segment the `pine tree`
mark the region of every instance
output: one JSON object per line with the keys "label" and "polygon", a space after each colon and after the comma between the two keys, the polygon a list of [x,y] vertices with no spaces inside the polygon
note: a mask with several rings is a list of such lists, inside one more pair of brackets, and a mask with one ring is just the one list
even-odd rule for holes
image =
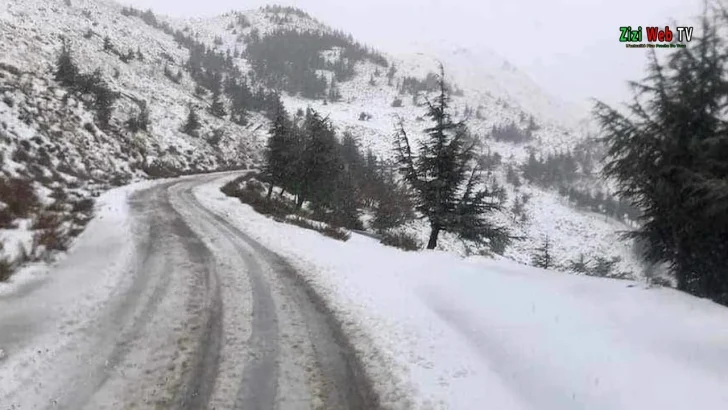
{"label": "pine tree", "polygon": [[380,167],[375,183],[377,188],[375,192],[376,202],[374,209],[374,218],[371,223],[373,228],[378,231],[384,231],[401,226],[407,222],[414,220],[415,216],[413,211],[415,206],[412,200],[413,195],[404,183],[396,180],[393,170],[390,166]]}
{"label": "pine tree", "polygon": [[309,108],[303,129],[305,143],[303,152],[298,206],[302,205],[304,199],[312,202],[315,207],[323,210],[331,205],[337,179],[342,168],[341,160],[339,154],[339,146],[334,132],[328,118],[323,118],[315,111]]}
{"label": "pine tree", "polygon": [[361,213],[360,210],[361,205],[359,189],[357,186],[355,177],[350,167],[346,167],[339,173],[335,183],[335,189],[331,203],[332,212],[331,221],[334,225],[350,229],[362,230],[364,228],[360,218]]}
{"label": "pine tree", "polygon": [[141,101],[139,104],[139,111],[137,115],[132,117],[128,119],[126,123],[127,129],[132,132],[137,132],[142,130],[147,132],[150,124],[149,111],[146,101]]}
{"label": "pine tree", "polygon": [[105,36],[103,41],[103,50],[108,52],[112,52],[114,51],[114,47],[109,36]]}
{"label": "pine tree", "polygon": [[224,109],[224,104],[221,99],[221,95],[219,90],[214,93],[212,97],[212,101],[210,109],[210,113],[215,116],[219,118],[223,118],[226,114],[225,107]]}
{"label": "pine tree", "polygon": [[600,256],[595,256],[595,265],[591,272],[589,272],[591,276],[604,277],[609,277],[613,276],[614,269],[621,259],[618,257],[614,257],[610,259]]}
{"label": "pine tree", "polygon": [[113,105],[117,98],[115,94],[110,90],[103,80],[102,80],[94,92],[95,98],[94,103],[94,107],[96,111],[96,117],[101,129],[108,129],[113,111]]}
{"label": "pine tree", "polygon": [[55,80],[65,87],[73,87],[79,74],[78,68],[73,58],[70,42],[66,39],[63,39],[63,43],[61,52],[56,63]]}
{"label": "pine tree", "polygon": [[359,143],[354,135],[349,132],[345,132],[342,137],[341,142],[341,155],[345,165],[350,170],[352,174],[357,180],[361,180],[363,178],[364,166],[364,159],[359,149]]}
{"label": "pine tree", "polygon": [[550,240],[547,236],[540,246],[536,249],[536,253],[532,256],[532,265],[541,268],[545,269],[549,269],[554,266],[553,259],[551,252],[551,244]]}
{"label": "pine tree", "polygon": [[186,134],[194,137],[198,136],[198,131],[201,127],[200,119],[194,107],[190,106],[189,109],[187,119],[183,127],[182,131]]}
{"label": "pine tree", "polygon": [[332,79],[329,90],[328,99],[332,102],[336,102],[340,101],[342,97],[339,89],[335,79]]}
{"label": "pine tree", "polygon": [[267,197],[271,197],[274,185],[278,185],[282,187],[288,186],[289,182],[287,179],[289,175],[287,171],[290,166],[290,155],[292,135],[292,125],[285,109],[282,104],[278,106],[276,115],[270,130],[270,136],[267,142],[265,154],[265,163],[263,172],[270,185],[268,190]]}
{"label": "pine tree", "polygon": [[[595,113],[601,125],[603,141],[608,147],[605,175],[619,182],[618,194],[642,212],[640,228],[627,236],[646,242],[645,258],[650,262],[669,264],[677,280],[678,289],[728,305],[728,213],[728,130],[723,113],[728,87],[725,75],[728,62],[728,42],[711,12],[706,12],[702,18],[701,37],[693,39],[689,47],[676,49],[663,65],[652,52],[648,66],[648,77],[641,82],[632,83],[636,95],[633,103],[628,107],[631,115],[627,116],[602,103],[596,104]],[[728,16],[723,13],[720,27],[728,23]]]}
{"label": "pine tree", "polygon": [[487,217],[490,213],[501,209],[501,204],[495,200],[496,190],[483,187],[482,174],[476,160],[476,152],[479,143],[469,132],[465,122],[453,123],[449,110],[449,97],[444,77],[444,68],[441,67],[441,73],[438,79],[439,87],[439,94],[435,101],[427,103],[428,108],[427,115],[434,124],[423,131],[428,135],[421,144],[418,154],[412,152],[409,139],[402,123],[396,135],[396,154],[405,179],[417,193],[417,210],[429,220],[431,231],[427,249],[435,249],[440,231],[449,231],[457,234],[463,239],[484,243],[498,242],[500,246],[507,243],[510,237],[507,230],[490,222]]}
{"label": "pine tree", "polygon": [[585,274],[589,274],[591,270],[590,262],[582,252],[576,260],[570,260],[568,264],[567,269],[575,273]]}
{"label": "pine tree", "polygon": [[393,65],[391,65],[387,74],[388,84],[388,86],[392,86],[393,84],[393,80],[397,70],[396,71],[396,67]]}

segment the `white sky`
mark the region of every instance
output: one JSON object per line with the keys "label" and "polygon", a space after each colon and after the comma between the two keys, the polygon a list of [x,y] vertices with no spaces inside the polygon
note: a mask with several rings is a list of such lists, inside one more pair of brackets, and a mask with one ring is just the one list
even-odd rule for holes
{"label": "white sky", "polygon": [[[548,92],[567,101],[578,102],[594,97],[613,103],[624,100],[628,95],[625,82],[643,77],[645,49],[628,49],[619,42],[619,26],[690,25],[702,9],[702,1],[697,0],[445,0],[280,0],[273,3],[297,6],[327,24],[351,33],[357,39],[384,51],[397,51],[413,41],[427,42],[444,41],[473,49],[488,48],[508,60],[530,76]],[[213,15],[236,9],[249,9],[272,2],[256,0],[120,0],[141,8],[151,8],[156,12],[179,17]]]}

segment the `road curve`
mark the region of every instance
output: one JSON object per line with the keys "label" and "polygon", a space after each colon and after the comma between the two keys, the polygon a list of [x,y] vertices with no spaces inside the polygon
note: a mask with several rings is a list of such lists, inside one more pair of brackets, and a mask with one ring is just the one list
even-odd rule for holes
{"label": "road curve", "polygon": [[[107,243],[96,235],[83,235],[65,260],[49,275],[54,278],[14,297],[0,299],[0,344],[9,358],[0,362],[0,383],[8,382],[6,390],[0,387],[0,409],[244,409],[376,409],[378,403],[334,318],[289,263],[198,202],[193,194],[194,188],[227,175],[202,175],[167,181],[130,195],[130,242],[108,235]],[[100,273],[64,284],[64,272],[72,279],[78,270],[93,272]],[[122,273],[118,279],[102,282],[103,273],[110,269]],[[118,254],[123,247],[128,257],[119,262],[103,253]],[[90,288],[97,292],[104,285],[104,300],[94,301]],[[40,346],[37,357],[28,359],[27,346]],[[13,354],[25,359],[13,363]]]}

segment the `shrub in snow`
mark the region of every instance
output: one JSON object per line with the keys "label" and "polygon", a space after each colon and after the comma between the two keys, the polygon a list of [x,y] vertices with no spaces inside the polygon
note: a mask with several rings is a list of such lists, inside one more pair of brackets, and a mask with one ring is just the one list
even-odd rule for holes
{"label": "shrub in snow", "polygon": [[575,273],[588,274],[591,270],[590,262],[582,252],[577,259],[568,261],[567,269]]}
{"label": "shrub in snow", "polygon": [[[41,247],[45,250],[50,251],[56,250],[61,251],[67,250],[70,239],[63,228],[64,220],[62,214],[56,212],[44,211],[34,217],[32,223],[31,229],[38,232],[34,233],[33,242],[34,251]],[[36,251],[32,252],[37,255]]]}
{"label": "shrub in snow", "polygon": [[391,105],[393,107],[398,108],[403,106],[403,102],[401,98],[395,98]]}
{"label": "shrub in snow", "polygon": [[262,182],[256,179],[249,179],[245,184],[245,188],[250,191],[253,192],[260,194],[264,192],[265,192],[266,189]]}
{"label": "shrub in snow", "polygon": [[6,179],[0,176],[0,197],[6,206],[3,211],[14,218],[24,218],[30,215],[32,212],[40,207],[40,202],[35,192],[32,180],[17,178]]}
{"label": "shrub in snow", "polygon": [[540,268],[547,269],[552,268],[554,265],[553,256],[551,252],[551,243],[549,238],[547,236],[540,247],[536,249],[536,253],[532,257],[532,265]]}
{"label": "shrub in snow", "polygon": [[198,135],[197,133],[201,126],[200,120],[198,115],[195,109],[190,105],[188,114],[187,119],[182,129],[185,134],[195,137]]}
{"label": "shrub in snow", "polygon": [[[14,271],[14,265],[9,259],[5,257],[0,257],[0,282],[4,282],[8,280]],[[2,350],[0,350],[0,359],[2,359]]]}
{"label": "shrub in snow", "polygon": [[381,233],[382,237],[380,243],[388,246],[392,246],[407,251],[416,251],[422,249],[422,244],[414,235],[403,232],[398,232],[386,231]]}
{"label": "shrub in snow", "polygon": [[1,203],[0,204],[0,229],[13,229],[16,227],[13,223],[14,219],[14,215],[9,211],[7,206]]}
{"label": "shrub in snow", "polygon": [[94,207],[94,200],[90,198],[87,198],[74,202],[72,212],[75,213],[92,214]]}
{"label": "shrub in snow", "polygon": [[322,234],[328,237],[342,241],[347,241],[351,238],[351,233],[341,228],[337,228],[328,226],[318,231],[322,233]]}
{"label": "shrub in snow", "polygon": [[[262,191],[257,191],[255,187],[255,183],[248,184],[249,181],[252,181],[251,177],[241,177],[227,184],[221,188],[222,192],[229,196],[238,198],[242,202],[251,206],[257,212],[264,215],[269,215],[278,218],[283,219],[288,215],[296,213],[295,206],[282,200],[274,199],[267,200],[261,195]],[[241,184],[245,181],[244,185]]]}

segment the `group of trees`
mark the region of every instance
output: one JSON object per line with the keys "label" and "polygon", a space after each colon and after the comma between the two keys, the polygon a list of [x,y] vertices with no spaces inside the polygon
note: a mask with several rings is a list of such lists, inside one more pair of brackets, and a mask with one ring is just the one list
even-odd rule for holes
{"label": "group of trees", "polygon": [[429,93],[438,91],[438,75],[431,72],[426,75],[425,79],[419,79],[415,77],[405,76],[401,81],[398,88],[400,94],[412,94],[412,95],[424,93]]}
{"label": "group of trees", "polygon": [[310,15],[304,11],[298,8],[289,6],[273,5],[267,5],[261,8],[264,12],[274,14],[293,15],[300,18],[304,18],[311,19]]}
{"label": "group of trees", "polygon": [[[252,111],[264,112],[271,119],[279,97],[277,92],[265,89],[261,87],[254,88],[250,85],[251,81],[237,67],[234,62],[234,53],[229,50],[224,52],[213,47],[209,47],[184,30],[175,30],[168,23],[158,20],[151,10],[143,11],[128,7],[122,8],[122,14],[139,18],[147,24],[164,32],[173,37],[179,46],[189,50],[190,56],[183,66],[196,84],[197,93],[201,95],[210,94],[212,99],[210,110],[213,114],[221,117],[229,115],[230,120],[242,125],[247,124],[248,113]],[[175,83],[179,83],[182,78],[182,66],[174,74],[169,66],[165,65],[165,76]],[[227,97],[230,103],[229,111],[224,109],[223,94]],[[244,15],[238,15],[238,24],[245,24]]]}
{"label": "group of trees", "polygon": [[494,140],[510,142],[518,144],[527,142],[533,139],[532,128],[521,129],[514,123],[510,123],[502,126],[492,126],[491,135]]}
{"label": "group of trees", "polygon": [[[385,58],[380,54],[355,42],[351,36],[337,31],[330,33],[318,31],[302,31],[290,29],[280,29],[262,36],[254,29],[247,38],[245,55],[250,63],[257,80],[261,81],[269,87],[312,99],[324,99],[327,95],[327,90],[333,88],[324,76],[320,74],[320,69],[333,71],[335,79],[342,83],[354,76],[354,66],[357,61],[369,60],[384,67],[389,66]],[[341,50],[335,58],[326,58],[322,52],[335,49]]]}
{"label": "group of trees", "polygon": [[[109,36],[105,36],[103,40],[103,50],[110,53],[115,55],[123,62],[128,64],[133,60],[137,59],[144,62],[144,56],[138,47],[136,51],[130,48],[127,52],[123,52],[116,47]],[[90,37],[87,32],[86,38],[90,38]]]}
{"label": "group of trees", "polygon": [[728,305],[728,124],[725,111],[728,94],[728,81],[726,77],[728,40],[723,29],[728,21],[728,13],[725,7],[710,8],[710,3],[697,31],[702,36],[693,39],[689,47],[675,49],[661,61],[654,52],[649,54],[648,75],[644,80],[631,83],[636,95],[624,114],[600,102],[594,108],[607,148],[605,174],[619,182],[619,193],[642,211],[641,228],[627,235],[646,244],[645,257],[652,262],[669,264],[676,278],[678,288],[698,296],[706,297]]}
{"label": "group of trees", "polygon": [[581,175],[579,167],[575,158],[570,151],[555,153],[550,153],[545,158],[539,157],[532,151],[526,163],[521,166],[523,178],[528,181],[544,188],[551,188],[561,186],[567,186],[578,180]]}
{"label": "group of trees", "polygon": [[579,254],[577,258],[568,260],[565,265],[559,265],[556,261],[553,254],[553,245],[549,237],[545,237],[541,243],[535,250],[531,257],[531,264],[533,266],[545,269],[554,269],[568,271],[578,274],[590,276],[617,278],[629,278],[632,274],[628,272],[617,271],[617,267],[622,258],[616,257],[611,257],[597,256],[593,258],[589,258],[583,253]]}
{"label": "group of trees", "polygon": [[615,219],[623,221],[627,220],[634,221],[638,221],[641,215],[641,211],[631,204],[629,200],[622,198],[618,198],[600,191],[594,193],[574,187],[561,186],[559,189],[559,194],[565,197],[577,208],[603,214]]}
{"label": "group of trees", "polygon": [[373,208],[375,216],[372,226],[376,229],[383,230],[403,224],[417,215],[428,220],[431,230],[427,249],[435,249],[440,232],[446,231],[454,233],[466,240],[480,243],[502,252],[512,238],[507,229],[492,222],[489,215],[501,209],[504,199],[500,187],[486,183],[478,159],[479,141],[469,133],[465,122],[453,122],[450,115],[449,94],[444,81],[444,70],[438,78],[439,96],[428,104],[427,115],[433,124],[425,130],[426,136],[417,152],[412,150],[409,136],[402,125],[397,129],[395,141],[396,151],[396,163],[386,165],[370,152],[363,156],[354,137],[345,133],[339,142],[331,122],[312,109],[291,119],[281,104],[277,109],[267,146],[264,176],[269,184],[268,198],[272,196],[274,186],[294,195],[299,208],[308,201],[314,212],[328,221],[345,227],[362,229],[359,214],[363,208]]}
{"label": "group of trees", "polygon": [[71,45],[68,40],[64,39],[61,51],[56,62],[55,73],[55,78],[60,84],[69,89],[82,95],[89,95],[93,96],[93,107],[96,112],[96,119],[100,128],[105,129],[109,127],[113,111],[113,106],[118,97],[116,93],[112,91],[104,79],[101,70],[98,69],[89,74],[85,73],[81,73],[73,57]]}
{"label": "group of trees", "polygon": [[374,210],[375,218],[373,224],[376,229],[388,229],[404,223],[411,215],[411,206],[408,202],[409,194],[393,178],[391,168],[382,163],[371,151],[363,155],[355,138],[347,132],[339,140],[330,121],[311,108],[304,114],[291,118],[280,103],[271,127],[265,157],[264,178],[269,184],[268,197],[272,197],[274,185],[281,188],[280,197],[285,191],[295,195],[298,209],[307,201],[318,218],[334,224],[352,229],[363,229],[360,217],[361,210],[366,207]]}

